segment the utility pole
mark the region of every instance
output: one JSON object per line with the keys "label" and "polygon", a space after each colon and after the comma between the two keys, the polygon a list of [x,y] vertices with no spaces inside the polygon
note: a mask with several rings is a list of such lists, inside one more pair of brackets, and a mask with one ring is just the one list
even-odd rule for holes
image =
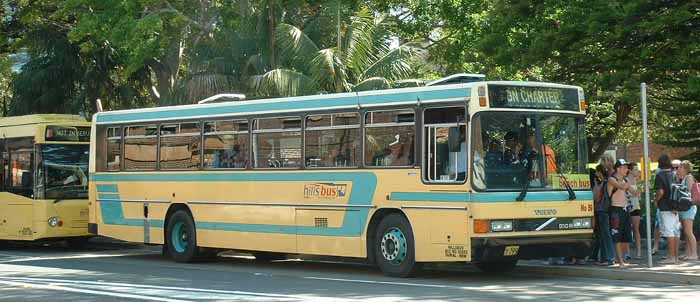
{"label": "utility pole", "polygon": [[644,179],[645,183],[646,228],[647,250],[648,266],[653,268],[651,232],[651,212],[650,207],[651,203],[650,198],[650,183],[649,179],[651,178],[649,163],[648,133],[647,116],[647,84],[642,82],[641,87],[642,118],[643,124],[643,128],[644,162],[644,167],[643,167],[645,175]]}

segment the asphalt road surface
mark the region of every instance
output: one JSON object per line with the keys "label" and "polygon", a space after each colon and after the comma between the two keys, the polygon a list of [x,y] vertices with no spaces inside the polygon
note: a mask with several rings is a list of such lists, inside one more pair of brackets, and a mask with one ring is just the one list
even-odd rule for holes
{"label": "asphalt road surface", "polygon": [[290,301],[510,301],[515,300],[542,301],[699,301],[700,287],[653,283],[526,275],[518,273],[498,276],[487,276],[472,268],[431,269],[414,278],[404,279],[385,277],[376,269],[361,263],[296,259],[270,262],[259,262],[250,257],[228,254],[211,262],[190,264],[175,263],[161,256],[159,247],[101,241],[92,243],[84,249],[74,250],[55,245],[27,244],[14,244],[0,249],[0,301]]}

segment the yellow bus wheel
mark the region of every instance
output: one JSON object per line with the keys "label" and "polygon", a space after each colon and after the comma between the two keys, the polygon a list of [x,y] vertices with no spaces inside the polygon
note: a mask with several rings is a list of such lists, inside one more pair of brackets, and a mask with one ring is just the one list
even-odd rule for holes
{"label": "yellow bus wheel", "polygon": [[420,268],[420,264],[415,262],[415,245],[411,226],[405,217],[399,214],[390,214],[382,219],[376,230],[373,244],[376,262],[378,266],[385,275],[396,277],[409,277],[415,274]]}
{"label": "yellow bus wheel", "polygon": [[197,259],[199,250],[197,246],[195,224],[190,214],[186,211],[178,210],[169,218],[166,233],[167,244],[168,252],[172,259],[178,262],[191,262]]}

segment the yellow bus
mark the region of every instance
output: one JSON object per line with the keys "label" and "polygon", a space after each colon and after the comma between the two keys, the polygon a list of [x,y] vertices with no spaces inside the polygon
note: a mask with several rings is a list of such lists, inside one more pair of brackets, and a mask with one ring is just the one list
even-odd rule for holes
{"label": "yellow bus", "polygon": [[511,270],[519,259],[587,255],[591,242],[593,208],[586,165],[585,104],[581,87],[548,83],[483,81],[479,82],[360,92],[104,112],[93,116],[90,174],[90,230],[95,234],[135,242],[164,245],[164,252],[177,261],[190,262],[214,249],[229,249],[250,252],[261,259],[277,259],[289,254],[334,256],[366,259],[390,276],[410,276],[426,262],[472,262],[485,271]]}
{"label": "yellow bus", "polygon": [[0,241],[66,240],[70,246],[82,246],[89,236],[87,228],[88,220],[88,171],[90,128],[91,124],[80,116],[55,114],[43,114],[0,118],[0,149],[2,153],[2,163],[0,167]]}

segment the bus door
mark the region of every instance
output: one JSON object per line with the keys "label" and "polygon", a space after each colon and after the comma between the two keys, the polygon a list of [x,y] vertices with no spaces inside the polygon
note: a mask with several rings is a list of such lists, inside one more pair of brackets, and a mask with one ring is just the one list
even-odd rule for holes
{"label": "bus door", "polygon": [[426,182],[435,183],[463,183],[466,179],[467,157],[465,110],[463,106],[451,107],[426,108],[424,112],[424,162],[423,177]]}
{"label": "bus door", "polygon": [[32,222],[33,218],[34,178],[33,171],[34,162],[33,145],[31,139],[22,139],[20,140],[7,140],[3,153],[5,184],[5,189],[0,194],[0,222],[2,223],[3,237],[9,239],[33,239],[34,229]]}

